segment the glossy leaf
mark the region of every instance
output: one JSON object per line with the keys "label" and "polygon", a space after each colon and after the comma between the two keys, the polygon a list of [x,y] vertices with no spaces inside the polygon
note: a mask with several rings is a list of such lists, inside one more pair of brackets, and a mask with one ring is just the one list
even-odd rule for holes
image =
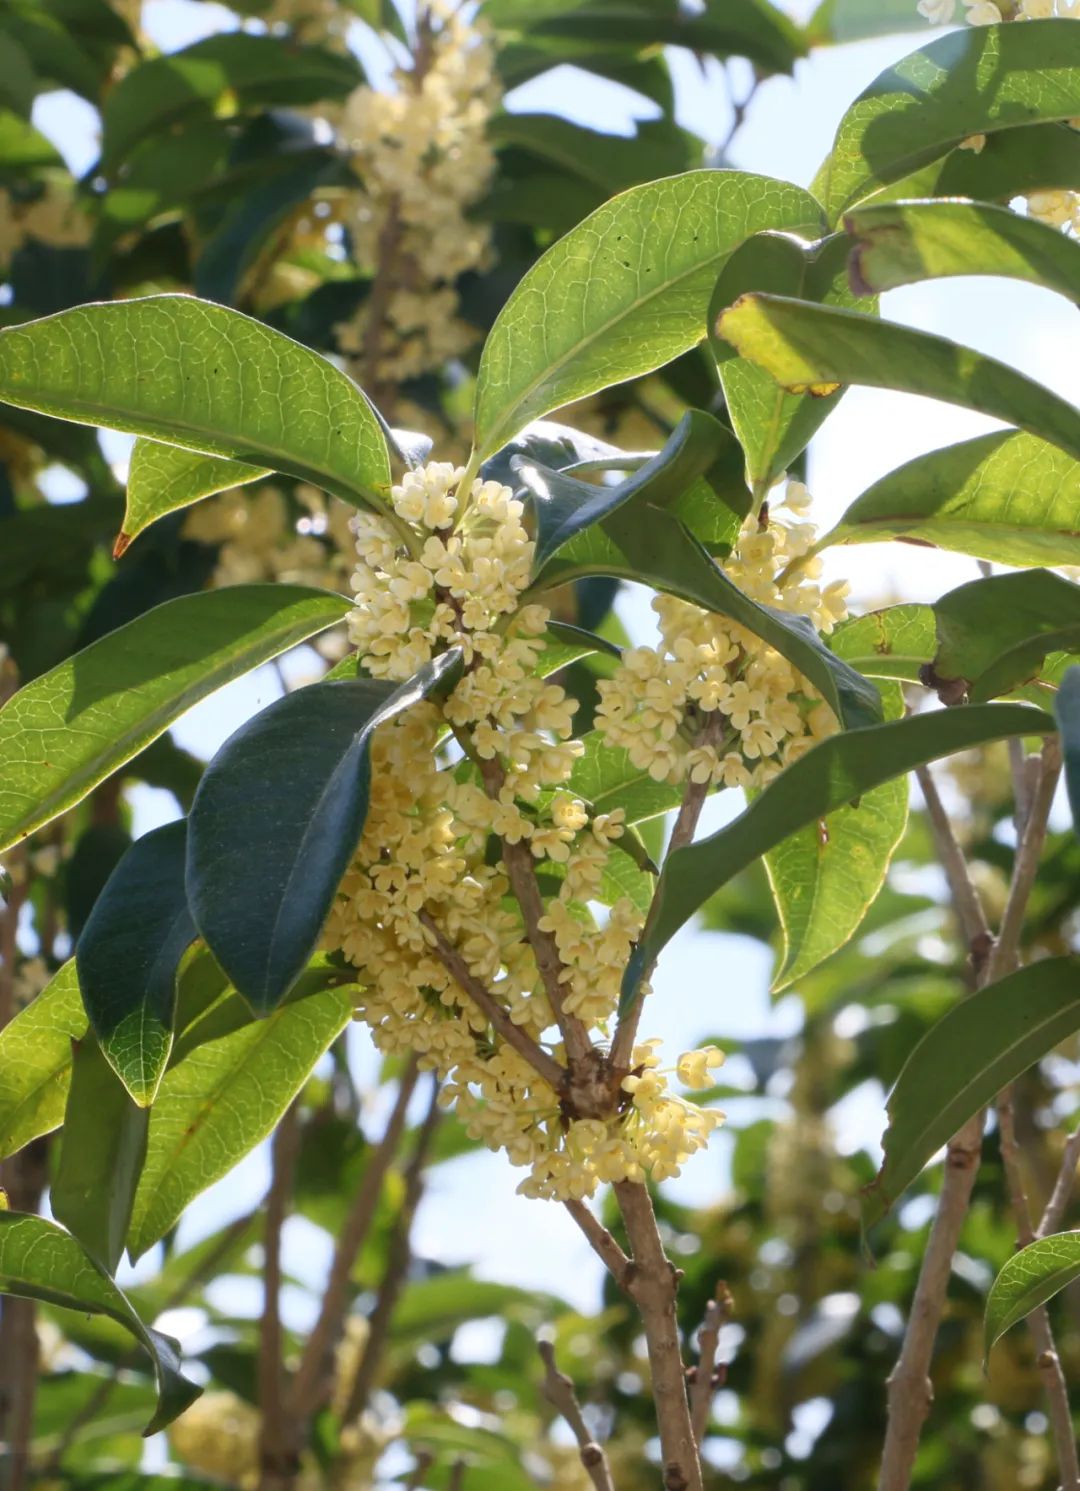
{"label": "glossy leaf", "polygon": [[832,151],[814,186],[833,223],[857,199],[939,157],[971,135],[1017,126],[1068,119],[1080,113],[1080,36],[1064,18],[1027,25],[968,26],[925,44],[879,75],[849,108],[840,122]]}
{"label": "glossy leaf", "polygon": [[82,1002],[74,959],[69,960],[37,996],[0,1031],[0,1159],[8,1157],[35,1139],[59,1127],[63,1120],[70,1078],[73,1042],[83,1040],[89,1024]]}
{"label": "glossy leaf", "polygon": [[1067,669],[1063,677],[1055,699],[1055,710],[1060,730],[1065,781],[1070,806],[1076,831],[1080,834],[1080,667],[1074,666]]}
{"label": "glossy leaf", "polygon": [[116,544],[116,556],[122,554],[135,537],[166,513],[187,507],[202,499],[233,487],[243,485],[269,475],[269,469],[138,438],[132,451],[127,486],[123,527]]}
{"label": "glossy leaf", "polygon": [[76,946],[76,959],[84,1003],[104,1055],[135,1103],[144,1108],[152,1102],[165,1069],[172,1043],[177,978],[181,959],[198,934],[187,904],[184,877],[188,825],[182,820],[153,830],[136,841],[120,861],[96,902]]}
{"label": "glossy leaf", "polygon": [[704,339],[706,313],[718,271],[739,242],[765,227],[818,234],[821,211],[812,197],[794,186],[741,172],[712,170],[687,173],[630,189],[605,204],[549,249],[519,282],[496,319],[482,352],[477,386],[475,443],[482,458],[491,454],[532,421],[567,403],[665,364]]}
{"label": "glossy leaf", "polygon": [[869,294],[933,278],[955,276],[988,275],[1012,278],[1052,289],[1075,302],[1080,301],[1080,245],[1059,230],[1004,207],[981,202],[939,201],[862,204],[844,216],[845,229],[857,241],[851,257],[852,279]]}
{"label": "glossy leaf", "polygon": [[376,727],[429,695],[452,687],[460,668],[460,654],[453,650],[427,664],[405,685],[370,678],[318,683],[283,697],[246,724],[228,740],[209,765],[197,791],[189,822],[187,884],[189,904],[200,933],[227,975],[256,1011],[265,1012],[278,1005],[310,959],[363,829],[370,797],[370,738]]}
{"label": "glossy leaf", "polygon": [[[882,887],[894,853],[904,833],[908,816],[908,781],[899,776],[861,795],[856,804],[845,804],[818,821],[804,826],[765,855],[765,865],[783,933],[783,948],[772,983],[773,993],[790,987],[844,945],[857,930]],[[898,686],[885,686],[889,719],[903,716],[903,699]]]}
{"label": "glossy leaf", "polygon": [[355,506],[385,509],[390,485],[389,455],[377,416],[356,385],[323,357],[273,329],[238,312],[190,296],[169,294],[82,306],[0,332],[0,400],[85,424],[97,425],[283,472],[322,487]]}
{"label": "glossy leaf", "polygon": [[352,1017],[355,990],[336,986],[342,975],[323,975],[331,986],[278,1008],[264,1020],[250,1023],[197,1045],[166,1073],[151,1113],[147,1153],[136,1198],[128,1245],[135,1260],[171,1228],[192,1199],[228,1171],[271,1132],[321,1056]]}
{"label": "glossy leaf", "polygon": [[[631,509],[619,511],[570,540],[534,581],[535,588],[552,587],[582,576],[601,574],[652,584],[657,589],[732,618],[770,644],[821,691],[847,729],[880,719],[880,700],[876,688],[837,657],[822,642],[808,619],[762,605],[734,585],[703,547],[671,512],[647,503],[635,503]],[[531,489],[539,482],[549,492],[568,479],[559,473],[521,464],[518,471]]]}
{"label": "glossy leaf", "polygon": [[1040,1238],[1023,1248],[1008,1260],[995,1279],[987,1297],[984,1322],[984,1356],[988,1357],[993,1345],[1012,1327],[1080,1277],[1080,1232],[1071,1231]]}
{"label": "glossy leaf", "polygon": [[1080,463],[1056,446],[1027,434],[1005,431],[982,436],[916,458],[883,477],[859,497],[817,547],[901,539],[1011,565],[1080,564]]}
{"label": "glossy leaf", "polygon": [[151,1355],[159,1394],[157,1410],[144,1432],[149,1435],[165,1427],[198,1397],[202,1390],[180,1375],[178,1351],[173,1341],[143,1325],[125,1295],[69,1232],[44,1218],[0,1210],[0,1292],[32,1298],[82,1313],[107,1315],[133,1334]]}
{"label": "glossy leaf", "polygon": [[976,579],[949,592],[935,604],[938,645],[933,662],[934,687],[962,681],[967,698],[977,701],[993,698],[1036,676],[1047,654],[1056,650],[1080,652],[1080,586],[1044,569]]}
{"label": "glossy leaf", "polygon": [[642,970],[706,900],[737,874],[788,837],[876,787],[938,757],[1014,735],[1049,734],[1056,728],[1052,717],[1040,710],[1012,704],[983,704],[923,714],[832,736],[790,765],[732,823],[716,833],[670,855],[659,881],[652,923],[632,961],[624,988],[635,989]]}
{"label": "glossy leaf", "polygon": [[864,1214],[867,1227],[884,1215],[937,1151],[1006,1086],[1080,1027],[1080,966],[1074,959],[1056,958],[1035,963],[962,999],[926,1033],[906,1061],[887,1102],[889,1121],[883,1140],[884,1158],[878,1175],[865,1194]]}
{"label": "glossy leaf", "polygon": [[718,333],[788,390],[830,393],[839,384],[856,384],[922,395],[970,408],[1019,426],[1080,459],[1080,410],[1007,366],[949,340],[845,309],[828,308],[779,297],[751,293],[719,316]]}
{"label": "glossy leaf", "polygon": [[76,1044],[57,1167],[51,1188],[50,1202],[53,1214],[110,1274],[114,1274],[123,1252],[137,1185],[146,1151],[149,1116],[145,1109],[137,1107],[94,1039],[90,1035]]}
{"label": "glossy leaf", "polygon": [[848,276],[849,241],[842,233],[810,244],[788,234],[765,232],[750,238],[733,253],[717,281],[709,310],[710,344],[716,360],[731,424],[745,452],[747,481],[762,494],[777,476],[786,471],[836,404],[841,393],[819,398],[787,394],[763,369],[740,357],[732,346],[714,333],[718,316],[746,292],[762,291],[835,305],[856,305]]}
{"label": "glossy leaf", "polygon": [[8,847],[79,802],[94,787],[160,735],[180,715],[221,686],[341,620],[351,607],[343,597],[297,585],[234,586],[168,601],[104,637],[24,687],[0,711],[0,850]]}

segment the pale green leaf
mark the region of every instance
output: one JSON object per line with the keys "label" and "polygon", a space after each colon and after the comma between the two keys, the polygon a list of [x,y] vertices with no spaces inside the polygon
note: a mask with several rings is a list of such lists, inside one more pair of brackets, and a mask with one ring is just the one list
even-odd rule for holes
{"label": "pale green leaf", "polygon": [[36,1138],[55,1129],[62,1123],[70,1079],[73,1042],[84,1038],[89,1024],[82,1002],[74,959],[70,959],[38,994],[0,1033],[0,1159],[8,1157]]}
{"label": "pale green leaf", "polygon": [[269,475],[268,468],[248,465],[218,456],[212,456],[143,438],[137,440],[132,452],[128,476],[123,527],[116,544],[116,556],[122,554],[134,538],[164,514],[187,507],[204,498],[236,486],[243,485]]}
{"label": "pale green leaf", "polygon": [[1080,1276],[1080,1232],[1072,1231],[1047,1236],[1030,1243],[1008,1260],[995,1279],[986,1301],[984,1328],[984,1353],[987,1358],[993,1345],[1014,1325],[1059,1293]]}

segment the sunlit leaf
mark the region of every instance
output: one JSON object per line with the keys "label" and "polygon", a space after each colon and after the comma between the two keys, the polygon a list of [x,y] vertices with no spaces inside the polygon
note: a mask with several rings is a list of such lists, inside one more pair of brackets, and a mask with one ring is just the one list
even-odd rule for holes
{"label": "sunlit leaf", "polygon": [[139,438],[132,451],[128,477],[123,528],[116,545],[117,554],[122,554],[134,538],[164,514],[189,506],[205,497],[257,480],[269,474],[268,469]]}
{"label": "sunlit leaf", "polygon": [[1080,1232],[1073,1231],[1050,1235],[1032,1242],[1010,1258],[995,1278],[986,1301],[984,1328],[984,1354],[988,1357],[993,1345],[1014,1325],[1059,1293],[1080,1276]]}

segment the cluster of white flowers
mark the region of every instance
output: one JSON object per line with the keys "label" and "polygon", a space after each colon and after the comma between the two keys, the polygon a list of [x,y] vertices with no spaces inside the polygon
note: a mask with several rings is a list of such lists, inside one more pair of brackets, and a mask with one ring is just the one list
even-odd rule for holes
{"label": "cluster of white flowers", "polygon": [[29,200],[21,200],[0,187],[0,266],[5,266],[29,238],[54,247],[81,247],[89,241],[91,229],[89,220],[68,189],[59,183],[49,181],[40,194]]}
{"label": "cluster of white flowers", "polygon": [[[450,644],[462,647],[466,670],[445,702],[420,704],[375,733],[370,807],[363,837],[328,924],[327,941],[362,971],[366,987],[358,1011],[383,1051],[414,1051],[444,1078],[443,1101],[455,1105],[472,1135],[531,1171],[520,1190],[547,1197],[586,1197],[602,1182],[674,1175],[722,1117],[669,1093],[652,1043],[639,1044],[609,1114],[586,1118],[567,1111],[562,1093],[536,1073],[526,1056],[492,1032],[489,1021],[448,967],[440,936],[521,1031],[566,1065],[552,1010],[498,846],[528,844],[543,902],[538,929],[553,938],[561,963],[562,1008],[607,1038],[618,1001],[620,978],[643,918],[630,898],[619,898],[602,919],[594,916],[609,855],[623,832],[622,813],[594,814],[568,785],[583,744],[572,737],[575,702],[541,675],[547,608],[523,600],[533,553],[521,505],[509,488],[481,479],[461,494],[462,471],[440,462],[409,474],[393,492],[395,514],[409,536],[409,545],[379,516],[357,515],[357,602],[349,633],[371,675],[402,680]],[[721,1057],[688,1053],[681,1074],[697,1087]],[[456,763],[438,753],[448,725],[468,753]]]}
{"label": "cluster of white flowers", "polygon": [[194,506],[184,524],[184,537],[220,548],[212,583],[216,586],[271,581],[344,589],[348,579],[347,555],[351,546],[348,506],[307,484],[298,484],[295,495],[306,511],[299,519],[292,518],[286,498],[280,488],[267,482],[253,491],[235,488]]}
{"label": "cluster of white flowers", "polygon": [[[455,281],[466,271],[481,268],[489,261],[490,229],[469,217],[469,209],[486,193],[496,160],[487,138],[487,123],[498,101],[492,43],[482,21],[466,18],[451,0],[421,7],[422,23],[411,70],[398,69],[395,92],[360,87],[346,100],[338,130],[362,185],[344,214],[358,264],[373,274],[388,251],[392,256],[392,287],[379,311],[393,334],[380,333],[376,369],[366,369],[371,383],[394,383],[440,366],[469,347],[476,334],[460,317]],[[338,331],[343,352],[364,356],[372,312],[368,303]]]}
{"label": "cluster of white flowers", "polygon": [[[1010,21],[1031,21],[1054,18],[1080,18],[1080,0],[1017,0],[1014,5],[1002,0],[963,0],[965,11],[964,19],[973,26],[985,26]],[[1046,189],[1030,193],[1027,198],[1027,209],[1030,216],[1052,227],[1080,235],[1080,193],[1061,189]],[[917,9],[931,24],[947,24],[955,18],[957,0],[919,0]],[[985,135],[976,135],[963,142],[966,148],[981,150],[985,142]],[[1080,129],[1080,116],[1069,121],[1073,128]]]}
{"label": "cluster of white flowers", "polygon": [[[765,785],[776,773],[838,727],[831,708],[789,662],[756,635],[726,617],[664,594],[654,598],[661,634],[659,646],[628,649],[612,678],[600,682],[597,726],[611,744],[627,749],[631,762],[658,781],[676,784],[686,781],[748,787]],[[813,525],[801,519],[812,500],[802,483],[791,481],[770,525],[762,530],[755,518],[748,521],[725,571],[744,593],[761,603],[810,618],[819,630],[827,632],[846,615],[846,581],[820,586],[821,560],[805,558],[817,535]],[[702,724],[710,714],[718,727],[710,740],[702,740]],[[803,561],[784,574],[794,559]]]}

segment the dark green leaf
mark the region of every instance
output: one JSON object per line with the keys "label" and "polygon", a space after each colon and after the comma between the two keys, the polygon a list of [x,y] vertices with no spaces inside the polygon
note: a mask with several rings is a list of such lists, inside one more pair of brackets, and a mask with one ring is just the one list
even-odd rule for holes
{"label": "dark green leaf", "polygon": [[318,683],[285,696],[246,724],[227,741],[204,773],[190,816],[187,884],[189,901],[198,930],[231,980],[259,1013],[279,1004],[312,955],[338,886],[353,855],[367,815],[370,783],[370,738],[377,726],[430,694],[452,688],[462,661],[456,650],[433,660],[404,685],[369,679]]}
{"label": "dark green leaf", "polygon": [[151,1354],[158,1388],[158,1410],[144,1432],[148,1435],[157,1432],[184,1411],[202,1391],[180,1375],[178,1351],[173,1341],[142,1324],[125,1295],[70,1234],[43,1218],[0,1210],[0,1292],[34,1298],[79,1312],[106,1315],[130,1331]]}
{"label": "dark green leaf", "polygon": [[172,1043],[177,977],[181,959],[198,934],[186,901],[184,881],[187,825],[182,821],[160,827],[138,839],[118,865],[93,909],[76,947],[76,959],[84,1003],[103,1053],[135,1103],[144,1108],[152,1103],[166,1066]]}
{"label": "dark green leaf", "polygon": [[1004,207],[983,203],[952,200],[865,204],[844,215],[846,232],[857,240],[851,258],[853,280],[867,293],[883,291],[927,279],[952,276],[988,275],[1014,278],[1055,290],[1075,302],[1080,301],[1080,244],[1057,229]]}
{"label": "dark green leaf", "polygon": [[790,391],[830,394],[840,384],[857,384],[923,395],[970,408],[1014,424],[1080,458],[1080,410],[1003,364],[948,340],[846,309],[828,308],[779,297],[750,293],[721,315],[718,333]]}
{"label": "dark green leaf", "polygon": [[1026,25],[963,27],[921,47],[881,74],[854,102],[841,120],[831,154],[819,175],[815,191],[825,205],[830,222],[837,222],[846,208],[878,187],[904,176],[940,156],[973,134],[1073,117],[1080,113],[1080,34],[1065,18]]}
{"label": "dark green leaf", "polygon": [[1046,570],[1029,571],[974,580],[949,592],[935,604],[938,646],[933,662],[933,683],[936,688],[961,679],[966,696],[976,702],[993,698],[1036,676],[1047,654],[1056,650],[1080,652],[1080,586]]}
{"label": "dark green leaf", "polygon": [[239,586],[179,598],[158,607],[103,638],[20,690],[0,712],[0,849],[8,847],[80,801],[90,790],[163,732],[181,714],[222,685],[344,618],[350,603],[341,597],[302,586]]}
{"label": "dark green leaf", "polygon": [[136,440],[130,462],[123,529],[116,544],[117,555],[122,554],[134,538],[164,514],[186,507],[206,497],[269,475],[268,468],[248,465],[221,457],[212,456],[143,438]]}
{"label": "dark green leaf", "polygon": [[1014,1325],[1059,1293],[1080,1276],[1080,1232],[1072,1231],[1040,1238],[1023,1248],[1006,1263],[995,1279],[986,1301],[984,1329],[984,1355],[988,1358],[993,1345]]}
{"label": "dark green leaf", "polygon": [[883,783],[935,758],[1013,735],[1049,734],[1056,728],[1052,717],[1040,710],[1012,704],[984,704],[937,711],[848,732],[826,739],[784,770],[735,821],[718,832],[671,855],[660,878],[652,923],[628,972],[627,987],[636,987],[640,971],[707,899],[743,869],[791,835]]}
{"label": "dark green leaf", "polygon": [[880,1172],[865,1196],[864,1215],[868,1227],[887,1212],[939,1149],[1006,1086],[1080,1027],[1080,964],[1070,958],[1054,958],[1031,965],[964,998],[927,1032],[906,1061],[888,1100],[889,1124],[883,1139],[884,1157]]}
{"label": "dark green leaf", "polygon": [[149,1114],[135,1104],[91,1035],[76,1043],[58,1163],[50,1194],[53,1214],[109,1273],[114,1274],[123,1252],[136,1190],[146,1152]]}
{"label": "dark green leaf", "polygon": [[717,273],[738,242],[766,227],[818,234],[820,209],[814,199],[800,189],[766,178],[733,171],[699,171],[633,188],[604,205],[548,250],[520,281],[501,311],[484,346],[478,375],[475,442],[480,457],[489,456],[531,421],[560,406],[663,365],[704,339],[706,313]]}
{"label": "dark green leaf", "polygon": [[1005,431],[982,436],[916,458],[882,478],[859,497],[817,547],[878,541],[896,538],[1012,565],[1053,565],[1080,562],[1080,463],[1060,449],[1028,434]]}
{"label": "dark green leaf", "polygon": [[163,295],[83,306],[0,332],[0,399],[15,405],[281,471],[320,486],[355,506],[385,509],[390,485],[389,457],[379,421],[364,395],[344,373],[313,351],[241,313],[184,295]]}

